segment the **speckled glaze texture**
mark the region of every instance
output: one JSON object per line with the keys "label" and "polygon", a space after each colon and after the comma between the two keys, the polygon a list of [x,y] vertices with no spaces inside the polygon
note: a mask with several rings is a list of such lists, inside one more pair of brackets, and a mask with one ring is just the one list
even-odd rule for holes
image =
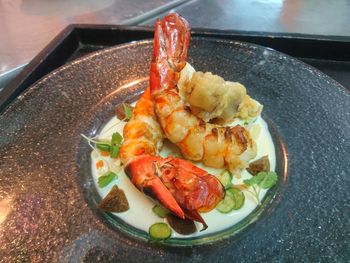
{"label": "speckled glaze texture", "polygon": [[350,243],[349,238],[350,190],[350,97],[348,92],[333,80],[301,62],[269,49],[243,43],[204,39],[193,39],[188,60],[197,70],[214,72],[229,80],[243,82],[251,95],[265,105],[264,113],[271,121],[288,148],[288,178],[275,203],[263,216],[240,235],[202,246],[174,247],[152,244],[132,237],[119,231],[97,210],[87,163],[90,150],[79,134],[94,135],[113,113],[114,106],[122,101],[134,99],[147,84],[152,44],[146,41],[117,47],[99,52],[78,60],[57,70],[34,85],[0,114],[0,261],[5,262],[99,262],[226,262],[233,260],[239,262],[350,262]]}

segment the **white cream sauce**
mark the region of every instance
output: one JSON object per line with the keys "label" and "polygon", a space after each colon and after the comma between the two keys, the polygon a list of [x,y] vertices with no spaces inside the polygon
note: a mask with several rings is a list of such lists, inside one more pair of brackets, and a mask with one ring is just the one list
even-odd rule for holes
{"label": "white cream sauce", "polygon": [[[94,150],[91,155],[92,167],[91,166],[94,181],[101,198],[105,197],[115,183],[119,188],[123,189],[129,202],[130,208],[128,211],[121,213],[115,213],[115,215],[134,227],[147,232],[150,226],[157,222],[163,222],[165,219],[160,218],[152,212],[152,208],[155,204],[132,184],[124,172],[119,160],[108,157],[101,156],[97,150]],[[257,203],[253,196],[244,190],[245,200],[242,208],[226,214],[221,213],[214,209],[210,212],[201,214],[209,227],[204,231],[200,232],[202,227],[200,223],[196,223],[198,231],[192,235],[184,236],[173,231],[173,237],[187,238],[205,235],[226,229],[232,227],[250,214],[256,208]],[[258,137],[255,140],[257,144],[257,155],[255,159],[258,159],[265,155],[269,156],[271,171],[275,170],[276,163],[275,150],[273,142],[266,122],[259,116],[254,122],[245,126],[252,131],[259,126],[260,130]],[[105,125],[98,138],[100,140],[110,140],[113,132],[117,132],[122,133],[125,122],[121,122],[115,116]],[[99,188],[97,182],[99,177],[109,170],[118,173],[118,178],[104,188]],[[178,149],[169,142],[165,142],[164,146],[161,152],[161,156],[165,157],[171,155],[180,155]],[[232,183],[235,184],[241,184],[243,180],[252,177],[245,169],[241,174],[241,179],[234,177]],[[206,167],[199,163],[195,164],[214,175],[218,175],[223,170]],[[96,163],[100,160],[104,160],[104,166],[101,170],[96,168]],[[260,189],[260,201],[264,198],[267,190]],[[243,121],[235,121],[229,126],[239,124],[244,126]]]}

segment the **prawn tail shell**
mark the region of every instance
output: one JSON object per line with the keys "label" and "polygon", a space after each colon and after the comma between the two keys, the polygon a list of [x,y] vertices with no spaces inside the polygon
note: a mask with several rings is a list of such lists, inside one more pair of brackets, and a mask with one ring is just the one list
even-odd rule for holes
{"label": "prawn tail shell", "polygon": [[158,19],[155,24],[155,28],[153,50],[153,55],[150,76],[150,86],[152,94],[157,92],[163,88],[170,89],[176,87],[179,76],[179,72],[186,66],[187,54],[190,38],[190,30],[188,22],[178,14],[174,13],[169,13],[164,19],[160,20]]}
{"label": "prawn tail shell", "polygon": [[[190,178],[198,177],[208,188],[207,189],[208,193],[205,199],[201,201],[199,206],[194,206],[195,202],[185,203],[187,202],[181,204],[182,208],[188,211],[194,211],[192,217],[196,216],[194,220],[203,223],[204,220],[199,216],[198,212],[208,212],[215,208],[217,204],[221,201],[224,196],[224,188],[220,181],[214,176],[210,174],[206,171],[194,165],[192,162],[178,158],[166,158],[167,162],[180,171],[177,172],[178,176],[187,174],[190,177],[184,176]],[[184,182],[182,191],[187,191],[186,188],[189,184]]]}
{"label": "prawn tail shell", "polygon": [[182,209],[177,202],[173,196],[160,179],[154,170],[154,163],[161,161],[161,158],[156,156],[142,155],[144,156],[139,156],[127,163],[124,169],[125,172],[130,179],[133,184],[141,191],[150,197],[158,201],[173,213],[180,218],[185,219],[185,215]]}

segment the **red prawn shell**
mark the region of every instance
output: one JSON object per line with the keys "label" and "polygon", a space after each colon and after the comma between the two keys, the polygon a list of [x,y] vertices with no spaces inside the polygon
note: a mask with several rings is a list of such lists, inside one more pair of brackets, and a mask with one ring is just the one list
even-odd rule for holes
{"label": "red prawn shell", "polygon": [[125,172],[130,178],[133,184],[140,190],[161,202],[162,204],[179,217],[183,218],[183,214],[198,221],[202,222],[197,212],[206,212],[213,209],[223,197],[224,193],[223,187],[219,180],[214,176],[209,174],[204,170],[197,167],[190,162],[182,159],[170,157],[164,158],[158,156],[142,155],[129,162],[125,168]]}
{"label": "red prawn shell", "polygon": [[181,207],[190,210],[195,210],[199,212],[207,212],[213,209],[223,197],[223,193],[224,193],[222,185],[218,179],[204,170],[194,165],[190,162],[179,158],[168,157],[164,161],[163,167],[160,169],[162,174],[161,180],[167,187]]}

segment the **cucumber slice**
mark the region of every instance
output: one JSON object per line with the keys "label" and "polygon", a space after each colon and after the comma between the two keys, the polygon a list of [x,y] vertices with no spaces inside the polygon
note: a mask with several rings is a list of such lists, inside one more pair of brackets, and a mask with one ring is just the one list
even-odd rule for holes
{"label": "cucumber slice", "polygon": [[228,170],[224,170],[218,177],[219,181],[221,182],[225,189],[226,189],[232,186],[232,175]]}
{"label": "cucumber slice", "polygon": [[227,189],[227,193],[228,192],[231,194],[235,201],[235,206],[234,204],[233,210],[237,210],[241,208],[243,206],[245,199],[244,193],[239,189],[234,187],[230,187],[232,188]]}
{"label": "cucumber slice", "polygon": [[165,223],[156,223],[152,225],[151,225],[149,229],[149,234],[152,239],[157,240],[165,240],[171,237],[172,231],[170,227]]}
{"label": "cucumber slice", "polygon": [[240,189],[233,187],[228,188],[225,193],[224,199],[220,201],[216,208],[219,212],[226,213],[228,213],[232,211],[232,210],[236,210],[240,209],[243,205],[245,200],[245,197],[243,193]]}
{"label": "cucumber slice", "polygon": [[224,199],[220,201],[218,205],[216,207],[217,210],[222,213],[228,213],[232,211],[235,205],[235,201],[230,193],[226,192],[225,193]]}
{"label": "cucumber slice", "polygon": [[153,212],[157,215],[162,218],[165,218],[166,216],[169,212],[169,210],[164,207],[159,205],[155,205],[152,209]]}

